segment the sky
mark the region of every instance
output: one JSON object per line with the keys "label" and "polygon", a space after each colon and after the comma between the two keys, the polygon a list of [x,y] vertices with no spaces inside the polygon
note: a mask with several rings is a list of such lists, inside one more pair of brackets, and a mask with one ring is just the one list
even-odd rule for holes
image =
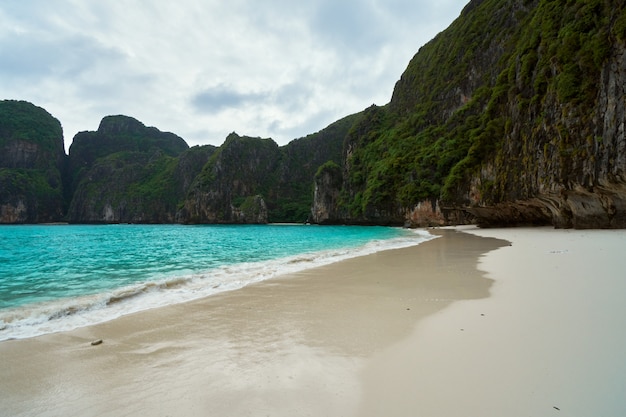
{"label": "sky", "polygon": [[343,117],[360,111],[373,104],[384,105],[390,101],[394,86],[415,52],[457,18],[468,0],[150,0],[1,0],[0,5],[0,99],[25,100],[44,108],[62,123],[66,150],[78,131],[96,131],[103,116],[121,114],[133,117],[150,126],[179,135],[191,146],[209,144],[220,146],[229,133],[274,139],[280,145],[320,130]]}

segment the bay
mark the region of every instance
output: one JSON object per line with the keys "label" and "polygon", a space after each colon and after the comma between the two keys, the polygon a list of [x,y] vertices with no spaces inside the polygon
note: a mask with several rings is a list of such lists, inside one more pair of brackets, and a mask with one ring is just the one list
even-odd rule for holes
{"label": "bay", "polygon": [[44,225],[0,226],[0,340],[29,337],[97,323],[142,310],[190,300],[225,291],[236,290],[252,283],[280,275],[382,250],[415,245],[432,237],[427,232],[386,227],[288,225]]}

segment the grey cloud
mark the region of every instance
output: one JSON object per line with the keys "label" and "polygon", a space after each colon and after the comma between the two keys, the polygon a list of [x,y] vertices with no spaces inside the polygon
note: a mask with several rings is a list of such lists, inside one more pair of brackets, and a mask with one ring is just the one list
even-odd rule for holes
{"label": "grey cloud", "polygon": [[95,39],[79,34],[63,35],[56,33],[52,30],[45,30],[44,34],[34,31],[27,31],[12,33],[4,33],[4,36],[0,36],[0,50],[2,50],[2,59],[0,63],[0,73],[3,77],[17,81],[31,82],[32,77],[39,79],[51,76],[62,78],[73,79],[86,70],[102,64],[118,67],[120,63],[126,59],[123,53],[113,48],[105,46]]}
{"label": "grey cloud", "polygon": [[332,45],[350,49],[376,48],[387,36],[381,28],[381,24],[378,20],[378,13],[369,3],[363,4],[357,1],[327,1],[321,2],[312,19],[312,30]]}
{"label": "grey cloud", "polygon": [[282,86],[275,91],[272,95],[272,102],[277,106],[292,110],[296,109],[300,109],[311,100],[313,99],[313,92],[311,86],[307,83],[295,83],[293,82]]}
{"label": "grey cloud", "polygon": [[29,100],[49,108],[62,122],[67,135],[89,128],[107,114],[125,113],[163,129],[181,134],[188,130],[188,139],[213,141],[234,130],[286,140],[318,130],[337,119],[375,103],[384,104],[409,60],[421,45],[450,22],[451,7],[455,18],[466,0],[318,0],[303,2],[287,0],[208,2],[201,0],[182,0],[174,5],[163,0],[154,0],[147,5],[140,2],[105,2],[74,0],[30,0],[26,1],[0,1],[0,76],[6,96]]}
{"label": "grey cloud", "polygon": [[268,93],[246,92],[241,92],[234,88],[224,85],[220,85],[208,89],[194,95],[191,100],[192,105],[197,111],[204,112],[218,112],[230,108],[234,108],[255,102],[259,102],[268,98]]}
{"label": "grey cloud", "polygon": [[413,32],[417,37],[421,28],[432,24],[434,20],[441,20],[442,8],[448,12],[453,9],[452,4],[458,6],[459,0],[441,0],[428,4],[424,1],[406,0],[371,0],[366,2],[359,0],[322,0],[317,2],[317,7],[311,18],[312,31],[325,39],[329,46],[346,51],[353,51],[357,54],[371,53],[392,42],[398,43],[398,34],[407,34]]}
{"label": "grey cloud", "polygon": [[348,54],[352,50],[364,50],[378,47],[387,39],[393,36],[387,23],[381,20],[389,11],[383,0],[379,6],[376,1],[348,0],[320,0],[304,2],[297,2],[282,0],[270,0],[262,2],[235,2],[237,8],[246,15],[251,26],[257,28],[264,33],[272,33],[289,37],[293,30],[306,30],[317,46],[341,51]]}
{"label": "grey cloud", "polygon": [[295,139],[303,137],[310,134],[315,133],[343,117],[347,116],[347,114],[338,115],[334,112],[330,111],[322,111],[309,115],[305,121],[295,126],[287,128],[283,128],[279,125],[275,126],[275,133],[285,138]]}
{"label": "grey cloud", "polygon": [[4,24],[0,28],[0,50],[2,50],[2,60],[0,68],[5,74],[12,71],[20,71],[25,74],[33,73],[38,74],[60,69],[61,75],[65,75],[62,69],[77,66],[83,56],[82,65],[92,62],[92,58],[106,53],[98,42],[71,30],[71,25],[64,25],[60,23],[63,17],[70,17],[59,13],[65,7],[69,7],[65,2],[61,1],[56,4],[40,0],[32,0],[27,3],[15,1],[3,2],[0,6],[0,20]]}

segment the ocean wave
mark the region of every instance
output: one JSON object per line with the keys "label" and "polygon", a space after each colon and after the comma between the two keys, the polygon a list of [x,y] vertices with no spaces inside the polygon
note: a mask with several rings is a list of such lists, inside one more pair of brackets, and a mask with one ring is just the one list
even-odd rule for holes
{"label": "ocean wave", "polygon": [[190,301],[223,292],[240,289],[248,285],[286,274],[293,273],[355,257],[362,256],[385,250],[413,246],[436,237],[423,230],[415,230],[403,237],[384,240],[375,240],[357,248],[345,248],[300,254],[288,257],[259,262],[249,262],[227,265],[203,272],[181,276],[173,276],[132,285],[101,293],[34,304],[0,310],[0,341],[33,337],[49,333],[72,330],[81,327],[101,323],[129,314],[153,308]]}

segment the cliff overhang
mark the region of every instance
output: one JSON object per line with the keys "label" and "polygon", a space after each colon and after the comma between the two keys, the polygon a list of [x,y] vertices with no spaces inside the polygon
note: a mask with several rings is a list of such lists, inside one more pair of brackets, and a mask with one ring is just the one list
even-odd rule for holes
{"label": "cliff overhang", "polygon": [[557,193],[543,194],[527,200],[504,202],[492,205],[480,205],[452,208],[452,209],[469,213],[480,227],[540,226],[551,225],[558,228],[593,229],[611,229],[626,228],[626,182],[599,185],[590,189],[579,186],[570,190],[563,190]]}

